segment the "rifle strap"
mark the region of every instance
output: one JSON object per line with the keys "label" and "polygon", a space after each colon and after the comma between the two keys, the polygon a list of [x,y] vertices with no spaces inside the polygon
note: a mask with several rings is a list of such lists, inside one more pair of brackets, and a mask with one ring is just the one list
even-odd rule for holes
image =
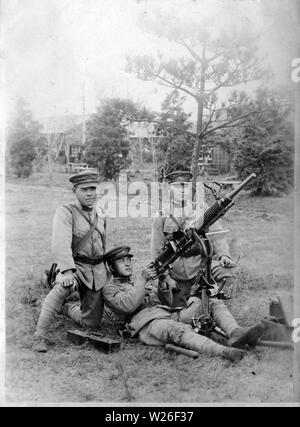
{"label": "rifle strap", "polygon": [[179,230],[182,230],[183,228],[184,223],[185,225],[185,220],[183,219],[179,222],[170,212],[169,216],[172,220],[178,227]]}
{"label": "rifle strap", "polygon": [[[72,206],[86,219],[86,221],[91,225],[89,226],[93,226],[93,224],[87,216],[86,218],[86,215],[75,205]],[[103,240],[103,236],[104,237],[102,232],[96,227],[98,226],[95,226],[94,230],[96,230],[102,238]],[[97,212],[96,211],[95,219],[97,217],[98,220]]]}
{"label": "rifle strap", "polygon": [[[102,238],[103,239],[102,233],[98,230],[96,226],[98,221],[98,218],[97,211],[95,217],[93,224],[76,206],[72,205],[66,206],[68,205],[63,205],[71,214],[73,220],[73,208],[76,208],[88,222],[91,226],[90,229],[86,235],[75,244],[71,246],[74,259],[78,252],[82,249],[89,239],[94,231],[96,229]],[[47,275],[47,282],[50,288],[52,288],[54,282],[59,271],[59,269],[57,269],[57,263],[53,263]]]}
{"label": "rifle strap", "polygon": [[73,208],[75,208],[86,220],[90,225],[90,228],[88,232],[84,237],[75,243],[77,244],[72,245],[73,257],[75,257],[80,250],[84,247],[90,238],[92,234],[95,230],[96,229],[102,238],[102,233],[98,230],[96,226],[98,222],[98,216],[96,211],[94,222],[93,223],[83,214],[79,208],[73,205],[68,206],[64,205],[65,208],[71,213],[73,218]]}
{"label": "rifle strap", "polygon": [[76,257],[77,253],[84,247],[90,238],[96,228],[96,225],[98,221],[98,217],[96,213],[94,221],[95,222],[91,225],[90,229],[86,235],[76,244],[75,249],[73,246],[73,257]]}

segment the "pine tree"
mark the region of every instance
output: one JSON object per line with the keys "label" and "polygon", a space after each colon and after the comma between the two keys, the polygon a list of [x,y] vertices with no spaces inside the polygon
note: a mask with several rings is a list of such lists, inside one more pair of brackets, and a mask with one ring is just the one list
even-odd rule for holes
{"label": "pine tree", "polygon": [[235,139],[235,167],[241,180],[254,171],[257,176],[251,187],[251,193],[258,195],[278,195],[288,191],[293,184],[293,159],[294,155],[293,146],[293,127],[291,119],[291,105],[278,93],[269,94],[266,90],[259,90],[249,109],[255,105],[263,112],[258,119],[249,118],[247,124],[241,131],[240,138]]}
{"label": "pine tree", "polygon": [[[230,28],[217,30],[215,24],[217,17],[212,17],[208,20],[203,17],[201,7],[196,2],[190,6],[195,12],[192,20],[185,19],[185,11],[180,9],[179,13],[175,12],[170,13],[168,7],[160,6],[152,12],[141,14],[140,19],[141,28],[150,33],[163,38],[172,45],[177,47],[181,57],[172,58],[158,50],[157,55],[130,55],[127,59],[126,71],[135,74],[138,79],[154,82],[165,87],[175,89],[195,102],[196,113],[197,115],[195,131],[186,130],[181,133],[193,138],[194,143],[190,155],[190,168],[193,175],[193,184],[194,188],[197,178],[200,149],[205,143],[208,136],[222,128],[226,128],[240,125],[246,117],[257,112],[250,111],[244,115],[237,115],[232,119],[225,120],[219,116],[218,95],[224,88],[234,87],[247,82],[261,78],[262,73],[257,55],[257,36],[251,33],[251,28],[243,26],[238,23]],[[225,16],[230,14],[227,5],[222,5],[220,10]],[[163,125],[168,126],[167,121]]]}
{"label": "pine tree", "polygon": [[179,90],[174,90],[168,95],[166,97],[161,106],[161,113],[159,121],[162,123],[167,123],[173,127],[161,125],[157,125],[157,132],[164,137],[159,139],[157,150],[158,154],[158,159],[165,173],[171,170],[178,170],[180,169],[189,170],[191,162],[191,153],[193,149],[194,140],[191,136],[187,135],[182,132],[188,130],[191,126],[189,119],[192,114],[188,114],[183,111],[184,96],[180,95]]}
{"label": "pine tree", "polygon": [[28,105],[23,99],[19,99],[14,112],[8,123],[8,128],[6,144],[6,171],[11,171],[17,175],[17,177],[27,177],[31,175],[33,168],[33,162],[37,155],[36,147],[40,140],[40,131],[41,125],[33,119],[32,114],[28,107]]}

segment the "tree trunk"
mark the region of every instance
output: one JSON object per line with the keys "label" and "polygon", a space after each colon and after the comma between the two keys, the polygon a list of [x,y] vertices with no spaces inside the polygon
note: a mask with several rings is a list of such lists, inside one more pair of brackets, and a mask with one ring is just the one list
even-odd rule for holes
{"label": "tree trunk", "polygon": [[195,139],[192,156],[191,163],[192,183],[192,193],[193,201],[195,198],[196,185],[198,173],[198,164],[201,144],[203,140],[200,135],[201,135],[203,124],[204,97],[205,83],[206,64],[205,51],[205,46],[203,46],[202,54],[201,69],[201,73],[200,86],[198,94],[197,111],[197,129],[196,131],[197,135]]}
{"label": "tree trunk", "polygon": [[140,162],[140,170],[144,169],[143,168],[143,142],[142,138],[139,138],[139,148],[140,160],[139,164]]}
{"label": "tree trunk", "polygon": [[50,181],[52,181],[53,175],[52,158],[52,151],[51,138],[49,134],[47,134],[48,156],[49,175],[49,177]]}
{"label": "tree trunk", "polygon": [[151,143],[152,159],[154,171],[154,181],[157,182],[158,178],[157,158],[155,144],[154,139],[151,135],[150,140]]}
{"label": "tree trunk", "polygon": [[191,164],[191,172],[193,176],[192,179],[193,195],[194,195],[196,187],[196,183],[198,174],[198,165],[200,150],[202,140],[203,139],[198,136],[195,138],[195,142],[194,144],[192,157]]}

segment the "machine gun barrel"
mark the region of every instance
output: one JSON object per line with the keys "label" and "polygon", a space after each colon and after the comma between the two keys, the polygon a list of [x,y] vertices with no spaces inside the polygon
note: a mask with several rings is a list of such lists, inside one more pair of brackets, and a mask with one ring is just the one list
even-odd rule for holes
{"label": "machine gun barrel", "polygon": [[197,219],[197,223],[201,225],[198,226],[196,230],[198,234],[202,234],[206,232],[210,226],[226,213],[227,210],[233,206],[234,202],[233,198],[247,185],[250,180],[257,176],[253,173],[247,177],[238,187],[217,201],[205,211],[201,218]]}
{"label": "machine gun barrel", "polygon": [[256,177],[256,175],[257,174],[253,173],[252,174],[248,176],[245,180],[232,191],[226,196],[231,199],[232,199],[247,185],[249,181]]}
{"label": "machine gun barrel", "polygon": [[226,213],[233,205],[235,203],[233,199],[247,184],[252,178],[257,177],[253,172],[234,190],[226,195],[221,199],[217,201],[205,211],[203,215],[196,220],[196,224],[193,229],[183,230],[180,229],[172,233],[167,240],[160,255],[155,259],[154,264],[158,277],[163,274],[178,257],[185,253],[185,251],[195,243],[195,233],[199,236],[205,236],[210,226]]}

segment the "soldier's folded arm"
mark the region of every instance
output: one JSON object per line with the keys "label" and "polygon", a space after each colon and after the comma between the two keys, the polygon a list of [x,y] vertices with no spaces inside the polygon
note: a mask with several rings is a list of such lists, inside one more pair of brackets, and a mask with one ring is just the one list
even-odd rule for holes
{"label": "soldier's folded arm", "polygon": [[76,271],[76,266],[73,258],[72,251],[72,213],[68,211],[65,207],[61,206],[57,208],[55,215],[53,223],[52,244],[52,254],[56,261],[61,272],[66,272],[64,271],[71,270]]}
{"label": "soldier's folded arm", "polygon": [[143,279],[138,280],[133,287],[132,285],[132,290],[124,292],[124,291],[118,288],[120,287],[112,282],[108,283],[104,286],[102,291],[104,300],[108,306],[111,306],[115,309],[124,314],[129,314],[134,312],[143,302],[146,292],[145,287],[146,281]]}

